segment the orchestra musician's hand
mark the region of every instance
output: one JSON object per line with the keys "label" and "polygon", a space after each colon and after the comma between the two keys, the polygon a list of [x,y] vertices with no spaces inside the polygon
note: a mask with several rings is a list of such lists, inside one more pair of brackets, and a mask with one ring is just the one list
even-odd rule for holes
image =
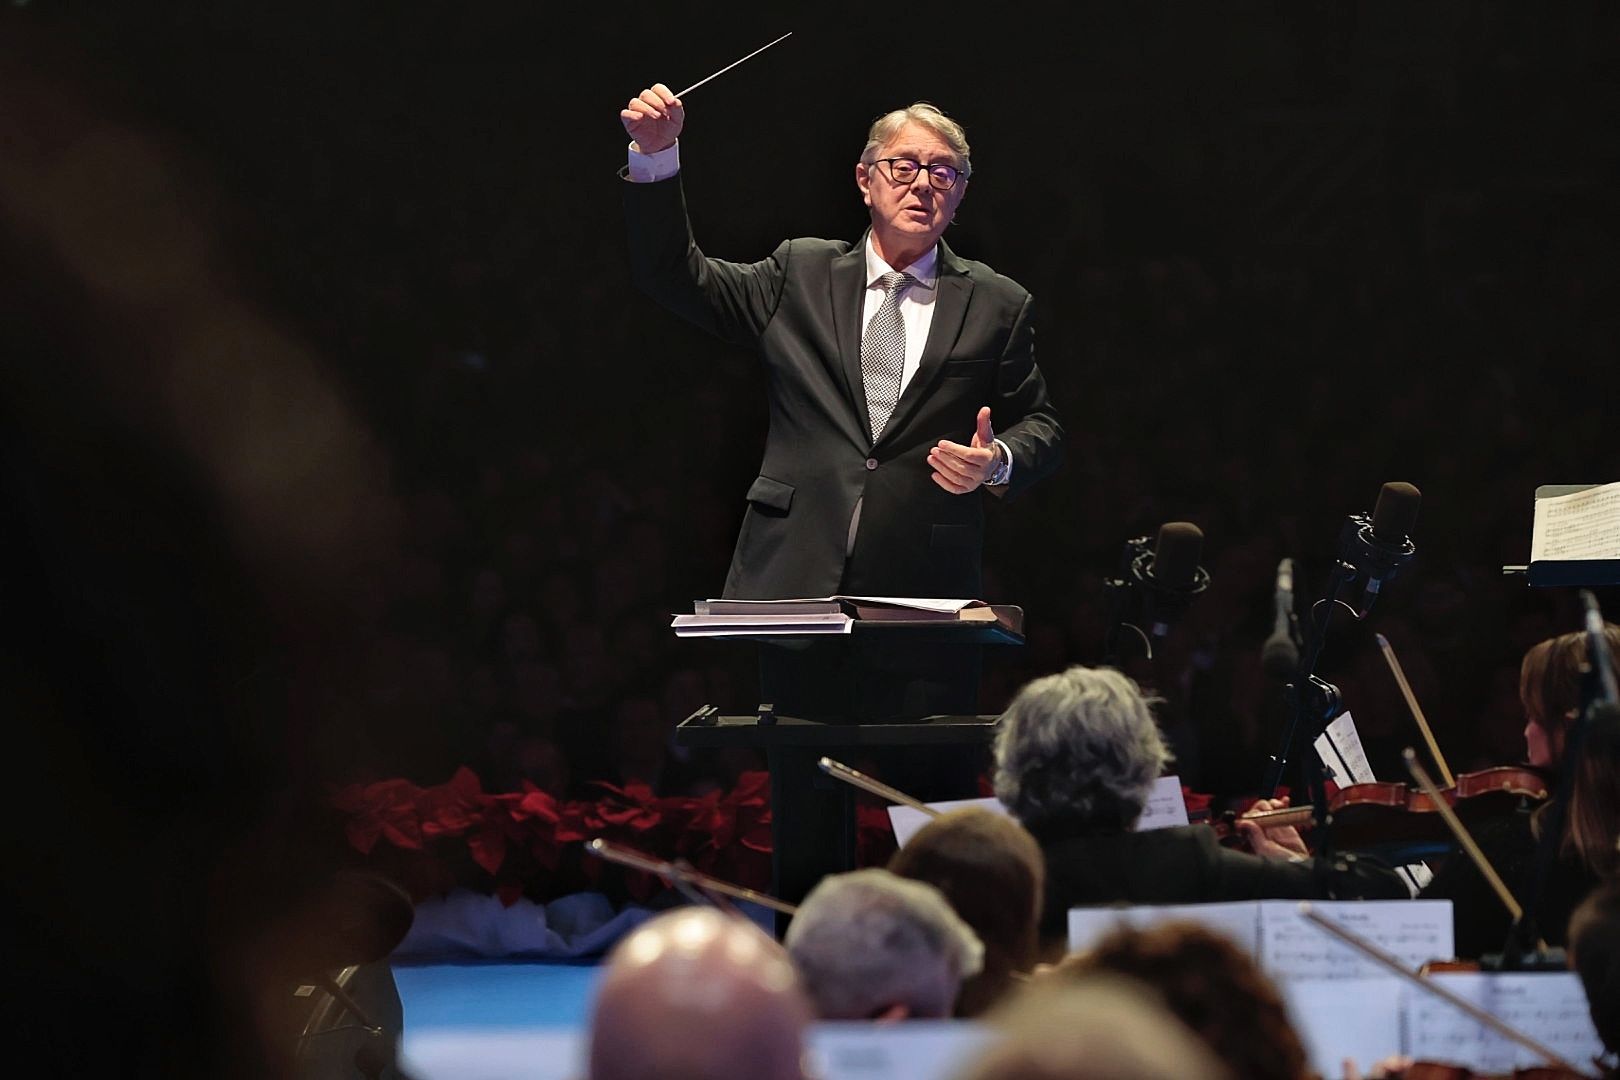
{"label": "orchestra musician's hand", "polygon": [[1401,1077],[1412,1064],[1413,1059],[1402,1055],[1393,1055],[1373,1064],[1368,1072],[1364,1074],[1359,1071],[1354,1059],[1345,1059],[1342,1063],[1342,1080],[1385,1080]]}
{"label": "orchestra musician's hand", "polygon": [[[1296,829],[1292,826],[1264,827],[1258,822],[1245,817],[1238,817],[1233,824],[1243,833],[1252,852],[1258,855],[1274,858],[1297,859],[1308,857],[1310,852]],[[1277,799],[1258,799],[1250,809],[1249,813],[1288,808],[1290,801],[1286,795]]]}
{"label": "orchestra musician's hand", "polygon": [[624,128],[642,153],[651,154],[667,149],[676,142],[684,126],[684,107],[664,83],[657,83],[629,101],[620,114]]}
{"label": "orchestra musician's hand", "polygon": [[932,479],[941,487],[954,494],[966,494],[980,487],[997,469],[1000,453],[994,441],[994,434],[991,424],[991,409],[987,405],[978,411],[975,431],[968,446],[943,439],[930,450],[928,460],[933,472]]}

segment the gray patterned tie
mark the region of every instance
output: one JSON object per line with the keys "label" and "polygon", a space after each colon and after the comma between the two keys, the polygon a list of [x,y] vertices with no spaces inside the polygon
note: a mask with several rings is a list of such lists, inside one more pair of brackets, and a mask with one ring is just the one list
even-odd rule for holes
{"label": "gray patterned tie", "polygon": [[873,441],[878,440],[895,410],[900,395],[906,350],[906,336],[899,305],[905,289],[918,281],[912,275],[901,272],[888,272],[879,281],[887,293],[880,306],[866,326],[861,344],[861,365]]}

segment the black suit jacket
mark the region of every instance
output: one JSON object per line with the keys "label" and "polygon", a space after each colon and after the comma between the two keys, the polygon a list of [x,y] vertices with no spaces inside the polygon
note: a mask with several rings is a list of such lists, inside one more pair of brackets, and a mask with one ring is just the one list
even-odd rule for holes
{"label": "black suit jacket", "polygon": [[[1015,496],[1052,471],[1061,459],[1062,433],[1034,358],[1029,293],[981,263],[961,259],[941,243],[937,303],[921,362],[879,441],[871,441],[859,358],[865,270],[863,245],[814,239],[784,241],[768,258],[748,265],[705,257],[692,238],[679,178],[624,186],[632,268],[639,288],[705,330],[757,352],[765,366],[769,404],[769,433],[723,594],[732,598],[778,598],[868,592],[910,596],[971,597],[979,595],[984,496],[948,494],[932,481],[926,453],[940,439],[969,442],[979,406],[990,405],[997,435],[1013,453],[1014,469],[1005,496]],[[858,499],[862,515],[853,552],[846,562],[848,527]]]}

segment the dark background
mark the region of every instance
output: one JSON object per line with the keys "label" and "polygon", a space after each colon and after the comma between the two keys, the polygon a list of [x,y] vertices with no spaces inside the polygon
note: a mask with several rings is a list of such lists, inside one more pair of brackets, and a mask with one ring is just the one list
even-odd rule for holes
{"label": "dark background", "polygon": [[628,286],[619,209],[622,101],[651,81],[687,84],[791,28],[795,37],[692,94],[681,148],[694,227],[710,255],[758,259],[788,234],[856,238],[865,223],[851,168],[876,114],[920,97],[966,124],[976,174],[949,243],[1030,287],[1039,305],[1038,357],[1069,432],[1069,465],[1021,502],[992,508],[986,600],[1024,605],[1030,644],[991,657],[983,707],[994,712],[1025,677],[1102,658],[1103,586],[1124,541],[1181,518],[1201,526],[1212,583],[1139,676],[1159,689],[1185,781],[1222,797],[1253,790],[1276,737],[1278,690],[1258,669],[1278,558],[1299,562],[1301,597],[1317,597],[1340,523],[1393,479],[1420,486],[1419,555],[1364,624],[1337,623],[1322,671],[1342,688],[1382,777],[1416,735],[1371,638],[1391,638],[1456,771],[1520,759],[1517,659],[1534,640],[1578,625],[1572,594],[1531,590],[1499,569],[1526,560],[1535,486],[1616,479],[1604,423],[1615,380],[1619,13],[1608,3],[1084,3],[1056,9],[1000,3],[958,20],[942,5],[817,4],[791,13],[732,3],[663,11],[544,4],[32,3],[0,13],[0,290],[8,695],[21,804],[51,809],[12,839],[43,874],[18,884],[39,932],[59,935],[60,893],[90,901],[112,881],[160,881],[199,915],[218,869],[198,849],[252,862],[330,782],[396,776],[437,784],[465,762],[495,791],[527,780],[560,794],[589,795],[593,779],[642,779],[671,794],[725,786],[754,759],[682,757],[667,734],[696,705],[753,706],[752,657],[738,646],[672,640],[667,615],[719,590],[763,434],[762,384],[748,361],[643,302]]}

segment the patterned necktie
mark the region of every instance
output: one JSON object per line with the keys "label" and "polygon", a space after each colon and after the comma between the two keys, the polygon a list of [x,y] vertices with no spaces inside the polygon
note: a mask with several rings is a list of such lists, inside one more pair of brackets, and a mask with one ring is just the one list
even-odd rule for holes
{"label": "patterned necktie", "polygon": [[899,305],[905,289],[918,281],[912,275],[901,272],[888,272],[879,279],[887,295],[866,326],[861,343],[861,365],[873,441],[878,440],[897,407],[906,352],[906,336]]}

